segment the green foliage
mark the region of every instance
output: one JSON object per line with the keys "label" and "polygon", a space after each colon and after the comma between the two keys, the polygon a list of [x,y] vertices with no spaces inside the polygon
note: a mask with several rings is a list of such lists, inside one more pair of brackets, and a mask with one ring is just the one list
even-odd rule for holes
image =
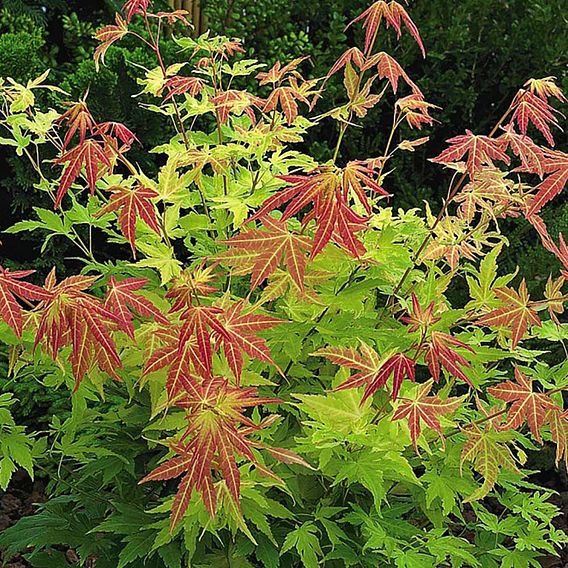
{"label": "green foliage", "polygon": [[[560,554],[568,536],[554,525],[560,513],[551,491],[537,484],[526,456],[555,446],[557,467],[568,463],[564,294],[568,251],[546,214],[532,209],[556,196],[546,188],[565,167],[566,154],[540,142],[544,123],[558,133],[549,101],[564,102],[564,95],[550,77],[524,84],[489,136],[461,134],[433,161],[450,169],[446,203],[403,210],[398,180],[418,177],[411,158],[429,142],[413,130],[432,127],[434,110],[415,83],[383,56],[398,28],[422,47],[422,41],[401,4],[378,2],[348,29],[357,41],[365,31],[367,45],[326,84],[313,78],[304,59],[263,67],[228,36],[182,34],[183,14],[148,13],[146,1],[129,0],[115,22],[97,32],[96,64],[83,58],[94,48],[90,25],[71,15],[63,21],[73,74],[0,80],[2,143],[20,165],[27,160],[35,196],[32,215],[11,225],[7,236],[39,235],[43,254],[56,253],[66,269],[37,279],[31,272],[0,268],[0,336],[8,354],[2,368],[26,413],[33,396],[22,396],[28,384],[62,395],[37,433],[29,437],[13,418],[11,394],[0,395],[0,486],[5,488],[16,466],[45,473],[49,500],[0,536],[7,555],[22,551],[32,566],[66,566],[60,547],[73,548],[82,566],[113,567],[373,567],[400,568],[537,566],[543,556]],[[531,295],[514,266],[507,270],[502,259],[515,234],[507,229],[523,217],[563,271]],[[292,13],[291,3],[250,6],[250,21],[259,29],[269,13],[266,41]],[[357,13],[357,5],[334,2],[318,50]],[[308,32],[295,25],[272,46],[267,60],[302,49]],[[365,122],[388,115],[365,154],[349,159],[362,142]],[[236,2],[220,21],[226,30],[243,25]],[[305,150],[318,131],[331,146]],[[157,40],[167,26],[179,26],[168,40]],[[322,11],[306,3],[306,15],[315,20]],[[528,126],[520,109],[532,100]]]}
{"label": "green foliage", "polygon": [[15,402],[10,393],[0,394],[0,489],[5,490],[13,474],[17,467],[24,468],[33,479],[33,473],[32,456],[34,440],[25,433],[25,428],[16,424],[10,412],[10,408]]}

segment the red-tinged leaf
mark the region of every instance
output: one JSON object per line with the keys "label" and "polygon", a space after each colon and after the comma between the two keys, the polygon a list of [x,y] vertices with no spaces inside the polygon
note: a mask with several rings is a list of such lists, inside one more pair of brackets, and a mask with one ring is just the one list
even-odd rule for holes
{"label": "red-tinged leaf", "polygon": [[223,425],[217,433],[215,443],[218,453],[218,458],[219,468],[222,474],[228,489],[238,507],[240,488],[240,473],[235,460],[233,445],[225,430],[232,426]]}
{"label": "red-tinged leaf", "polygon": [[185,17],[191,14],[186,10],[180,9],[176,10],[167,12],[157,12],[156,17],[165,19],[169,25],[172,25],[179,21],[182,22],[189,27],[193,24]]}
{"label": "red-tinged leaf", "polygon": [[568,102],[568,100],[560,88],[555,83],[557,77],[549,76],[539,79],[529,79],[524,86],[533,93],[544,100],[548,100],[548,98],[553,97],[562,102]]}
{"label": "red-tinged leaf", "polygon": [[274,110],[279,106],[286,118],[288,124],[292,124],[298,116],[298,105],[296,101],[298,99],[308,104],[310,102],[304,97],[299,97],[295,91],[291,88],[286,86],[284,87],[279,87],[272,92],[268,98],[264,107],[264,112],[270,112]]}
{"label": "red-tinged leaf", "polygon": [[107,121],[98,125],[98,132],[104,136],[109,136],[119,141],[124,144],[125,148],[129,148],[135,141],[139,142],[135,134],[127,127],[121,123],[111,121]]}
{"label": "red-tinged leaf", "polygon": [[[282,216],[282,221],[285,221],[298,213],[312,202],[314,208],[302,219],[305,225],[312,219],[316,219],[316,231],[310,258],[315,257],[332,238],[345,247],[354,257],[359,257],[364,247],[353,234],[366,226],[367,219],[360,216],[350,209],[348,201],[350,189],[342,189],[343,171],[334,167],[320,167],[306,175],[282,176],[281,179],[292,184],[275,195],[267,199],[264,204],[247,222],[262,218],[285,203],[289,202]],[[370,176],[375,174],[375,168],[369,165],[372,161],[350,163],[347,181],[357,183],[358,189],[375,183]]]}
{"label": "red-tinged leaf", "polygon": [[365,57],[363,53],[356,47],[351,47],[344,52],[335,63],[327,74],[327,78],[329,78],[340,70],[348,64],[353,64],[360,69],[364,66],[365,61]]}
{"label": "red-tinged leaf", "polygon": [[165,102],[178,95],[187,93],[190,97],[195,97],[204,89],[205,85],[202,79],[194,77],[175,76],[168,79],[165,86],[169,91],[163,102]]}
{"label": "red-tinged leaf", "polygon": [[22,309],[16,298],[20,298],[24,300],[41,301],[49,300],[51,296],[49,291],[27,282],[22,282],[21,279],[33,274],[34,270],[26,271],[11,271],[0,266],[0,317],[20,338],[22,333],[23,319]]}
{"label": "red-tinged leaf", "polygon": [[401,78],[410,86],[414,94],[423,97],[422,93],[416,84],[412,81],[408,75],[396,60],[391,56],[385,52],[381,52],[372,57],[373,64],[377,61],[377,69],[379,78],[382,79],[386,78],[391,85],[394,93],[397,94],[399,79]]}
{"label": "red-tinged leaf", "polygon": [[[278,401],[271,399],[257,398],[255,389],[243,389],[231,386],[225,379],[216,377],[200,383],[192,383],[192,390],[178,406],[187,410],[187,419],[190,425],[181,440],[190,439],[187,443],[174,444],[171,448],[179,455],[162,464],[140,482],[169,479],[184,475],[174,499],[170,526],[171,530],[178,524],[187,509],[191,495],[194,490],[201,492],[205,503],[212,516],[216,513],[216,499],[213,478],[214,473],[220,475],[224,480],[237,507],[239,507],[240,475],[235,456],[241,456],[255,464],[255,458],[250,448],[259,445],[246,438],[249,434],[262,428],[263,424],[257,425],[242,413],[247,408]],[[263,465],[263,473],[270,472]]]}
{"label": "red-tinged leaf", "polygon": [[369,190],[381,196],[387,197],[391,196],[380,186],[380,175],[383,163],[381,160],[360,160],[356,161],[351,161],[343,168],[341,181],[344,198],[348,200],[349,194],[354,195],[370,216],[372,210],[365,189]]}
{"label": "red-tinged leaf", "polygon": [[71,334],[72,348],[71,361],[73,372],[75,378],[74,393],[78,389],[82,380],[90,369],[93,359],[94,352],[92,348],[92,344],[88,328],[80,310],[72,310],[71,315]]}
{"label": "red-tinged leaf", "polygon": [[463,186],[455,198],[456,203],[460,204],[458,212],[459,217],[471,222],[474,218],[478,210],[494,219],[496,210],[504,209],[511,216],[519,210],[520,204],[514,193],[516,182],[506,177],[508,173],[500,170],[487,167],[480,171],[473,180]]}
{"label": "red-tinged leaf", "polygon": [[564,459],[565,465],[568,469],[568,414],[558,409],[553,409],[548,412],[546,421],[550,427],[551,438],[556,445],[556,466],[558,467],[563,457]]}
{"label": "red-tinged leaf", "polygon": [[494,292],[498,299],[502,301],[504,305],[491,311],[477,320],[478,324],[494,327],[507,328],[512,330],[512,349],[514,349],[526,333],[530,325],[541,326],[541,322],[537,314],[530,306],[530,299],[527,290],[524,278],[519,287],[519,292],[507,287],[495,288]]}
{"label": "red-tinged leaf", "polygon": [[121,319],[107,309],[99,299],[83,291],[96,281],[98,277],[70,277],[57,284],[53,270],[47,278],[45,287],[49,292],[49,298],[42,302],[35,345],[42,343],[55,360],[60,349],[68,345],[72,347],[70,359],[74,369],[77,388],[90,366],[96,364],[115,379],[120,380],[115,370],[122,366],[111,334],[121,323]]}
{"label": "red-tinged leaf", "polygon": [[512,403],[508,410],[507,421],[504,427],[510,429],[517,429],[526,421],[533,435],[538,442],[542,444],[540,430],[546,422],[548,412],[554,410],[562,410],[546,393],[538,393],[533,390],[533,382],[528,378],[516,367],[515,372],[516,383],[511,381],[507,381],[496,386],[488,389],[493,396],[508,403]]}
{"label": "red-tinged leaf", "polygon": [[118,12],[115,16],[116,25],[109,25],[98,29],[95,33],[95,39],[101,42],[97,47],[94,54],[94,59],[97,72],[101,61],[104,65],[104,58],[107,51],[111,45],[125,36],[128,32],[128,28],[127,23]]}
{"label": "red-tinged leaf", "polygon": [[111,163],[106,153],[105,147],[101,143],[91,139],[86,139],[77,146],[62,155],[55,163],[58,164],[66,164],[56,196],[55,204],[55,208],[59,207],[63,198],[72,184],[80,174],[83,167],[85,168],[87,181],[92,195],[94,194],[96,182],[101,175],[103,168],[111,169]]}
{"label": "red-tinged leaf", "polygon": [[396,31],[398,39],[401,35],[402,22],[418,44],[424,57],[425,57],[425,50],[417,28],[406,11],[399,3],[394,0],[388,3],[383,0],[379,0],[372,5],[354,20],[349,25],[349,26],[359,21],[363,20],[363,27],[365,30],[365,42],[364,49],[366,53],[369,53],[374,43],[379,27],[384,17],[386,21],[387,26],[393,27]]}
{"label": "red-tinged leaf", "polygon": [[433,331],[430,338],[427,348],[426,360],[430,371],[435,381],[439,382],[441,366],[451,375],[462,380],[472,387],[471,382],[463,370],[464,367],[468,368],[472,365],[452,347],[457,347],[465,349],[471,352],[475,352],[471,347],[443,332]]}
{"label": "red-tinged leaf", "polygon": [[418,29],[408,14],[406,10],[402,5],[395,1],[390,1],[389,8],[390,14],[386,15],[387,24],[395,28],[399,39],[401,35],[401,20],[410,34],[419,46],[423,57],[426,57],[426,52],[421,38]]}
{"label": "red-tinged leaf", "polygon": [[[254,289],[261,284],[272,274],[276,271],[283,262],[288,272],[300,290],[304,291],[304,279],[307,259],[306,254],[311,248],[311,243],[309,238],[290,231],[286,222],[278,221],[268,216],[261,219],[266,230],[255,229],[243,232],[228,240],[221,242],[230,246],[231,250],[226,254],[219,256],[220,260],[224,260],[237,268],[245,264],[245,271],[240,274],[252,272],[251,289]],[[246,254],[240,257],[236,255],[235,251],[241,251]]]}
{"label": "red-tinged leaf", "polygon": [[415,379],[415,362],[401,352],[383,361],[373,348],[362,342],[360,352],[350,348],[342,348],[328,347],[317,351],[312,355],[321,356],[327,358],[337,365],[355,369],[359,371],[334,389],[334,391],[344,390],[366,385],[361,404],[381,387],[385,386],[392,374],[393,379],[392,398],[396,399],[404,378]]}
{"label": "red-tinged leaf", "polygon": [[283,463],[290,464],[297,464],[315,471],[313,467],[300,456],[291,450],[283,448],[267,447],[265,448],[270,454],[273,457],[277,460]]}
{"label": "red-tinged leaf", "polygon": [[564,188],[568,182],[568,154],[558,151],[545,151],[545,160],[543,166],[544,171],[549,174],[538,187],[538,191],[531,203],[526,216],[530,217],[538,213],[544,206],[558,195]]}
{"label": "red-tinged leaf", "polygon": [[118,211],[118,220],[121,228],[121,232],[131,245],[133,256],[136,257],[135,239],[136,227],[136,222],[139,218],[157,234],[160,235],[161,231],[157,218],[155,205],[152,200],[158,197],[158,193],[154,190],[140,185],[131,188],[119,186],[114,186],[108,189],[113,193],[107,205],[102,208],[97,214],[98,217],[111,212]]}
{"label": "red-tinged leaf", "polygon": [[58,124],[67,123],[67,130],[63,144],[63,152],[67,148],[75,133],[79,132],[79,145],[85,141],[87,134],[92,132],[95,126],[95,122],[85,102],[81,101],[71,104],[70,108],[56,120]]}
{"label": "red-tinged leaf", "polygon": [[555,144],[551,130],[551,126],[560,128],[556,115],[558,112],[543,99],[528,91],[521,91],[513,103],[516,107],[511,119],[511,123],[516,123],[520,131],[523,135],[527,134],[529,124],[533,124],[543,135],[552,148]]}
{"label": "red-tinged leaf", "polygon": [[178,350],[181,357],[188,341],[195,340],[197,345],[196,349],[201,359],[202,367],[206,373],[206,377],[211,376],[212,364],[212,350],[211,343],[213,331],[217,333],[222,339],[228,339],[228,335],[223,325],[217,317],[224,312],[219,308],[208,306],[199,305],[188,307],[182,315],[184,320],[184,324],[181,331]]}
{"label": "red-tinged leaf", "polygon": [[121,361],[119,357],[114,343],[105,324],[93,313],[88,309],[82,309],[82,316],[89,331],[107,354],[108,354],[116,367],[121,367]]}
{"label": "red-tinged leaf", "polygon": [[212,285],[216,281],[217,275],[214,271],[218,264],[216,263],[206,267],[204,260],[201,265],[191,270],[186,270],[175,280],[173,285],[166,294],[167,299],[175,298],[175,302],[170,311],[173,312],[186,309],[192,306],[194,301],[199,302],[201,297],[206,297],[218,291],[218,288]]}
{"label": "red-tinged leaf", "polygon": [[411,298],[412,298],[412,310],[409,315],[401,318],[401,321],[409,325],[408,332],[411,333],[420,330],[424,333],[434,324],[442,318],[434,316],[435,302],[431,302],[426,309],[423,310],[420,305],[418,298],[413,291]]}
{"label": "red-tinged leaf", "polygon": [[511,124],[503,130],[506,131],[497,139],[504,141],[511,150],[521,161],[521,170],[530,173],[534,173],[542,177],[545,170],[545,152],[527,136],[518,134],[514,129],[513,125]]}
{"label": "red-tinged leaf", "polygon": [[390,10],[388,4],[383,0],[379,0],[373,4],[351,22],[349,23],[348,27],[360,21],[363,21],[362,26],[365,31],[365,40],[364,49],[367,54],[370,50],[374,42],[381,23],[384,17],[388,17],[390,14]]}
{"label": "red-tinged leaf", "polygon": [[510,158],[505,152],[503,141],[501,141],[481,135],[476,135],[466,129],[466,134],[455,137],[446,141],[451,145],[435,158],[431,159],[432,162],[443,164],[448,164],[461,161],[463,157],[467,155],[467,161],[466,168],[471,180],[481,170],[484,165],[494,166],[493,160],[498,160],[508,164],[510,163]]}
{"label": "red-tinged leaf", "polygon": [[[424,125],[431,125],[435,122],[438,122],[429,114],[431,110],[435,110],[441,108],[430,103],[426,102],[421,94],[414,93],[398,100],[396,104],[408,124],[411,128],[421,130]],[[402,144],[398,146],[402,148]]]}
{"label": "red-tinged leaf", "polygon": [[415,381],[415,361],[402,353],[398,353],[386,361],[381,367],[372,382],[366,387],[361,403],[364,403],[364,401],[380,388],[386,384],[392,374],[392,390],[391,397],[394,401],[398,396],[402,383],[406,377],[413,382]]}
{"label": "red-tinged leaf", "polygon": [[308,56],[303,56],[294,59],[283,66],[280,62],[276,62],[274,66],[267,72],[260,72],[255,76],[259,81],[260,87],[271,83],[274,84],[281,83],[286,78],[290,76],[292,77],[301,78],[300,74],[297,70],[301,63],[310,58]]}
{"label": "red-tinged leaf", "polygon": [[133,315],[129,308],[133,309],[140,316],[153,319],[158,322],[165,325],[169,323],[167,319],[153,304],[142,295],[133,293],[144,287],[147,282],[146,278],[127,278],[119,282],[112,276],[107,284],[107,296],[105,302],[105,307],[119,318],[123,324],[121,327],[130,337],[134,337]]}
{"label": "red-tinged leaf", "polygon": [[259,331],[271,328],[285,321],[264,315],[243,313],[245,303],[241,301],[232,305],[222,316],[222,323],[225,333],[219,337],[223,344],[228,362],[238,382],[240,379],[243,363],[241,352],[245,352],[248,356],[264,362],[274,364],[268,347],[265,340],[255,335]]}
{"label": "red-tinged leaf", "polygon": [[484,431],[480,430],[478,426],[474,425],[464,431],[467,437],[462,452],[460,462],[460,471],[466,461],[473,462],[474,469],[483,476],[484,481],[481,487],[468,496],[465,502],[470,502],[484,498],[494,487],[501,469],[505,469],[519,473],[513,456],[509,447],[498,438],[499,433],[495,431],[492,423],[488,421]]}
{"label": "red-tinged leaf", "polygon": [[129,24],[134,15],[139,14],[145,14],[150,4],[151,0],[127,0],[122,9],[122,10],[126,15],[126,20]]}
{"label": "red-tinged leaf", "polygon": [[246,91],[228,90],[219,93],[210,99],[210,102],[215,105],[219,117],[220,123],[226,123],[230,114],[234,114],[238,116],[244,113],[248,116],[252,123],[256,124],[256,117],[253,108],[263,109],[265,105],[265,101],[258,97],[252,95]]}
{"label": "red-tinged leaf", "polygon": [[392,421],[406,419],[409,427],[412,442],[417,453],[419,453],[417,442],[421,432],[423,423],[437,432],[444,443],[444,438],[441,426],[439,421],[439,417],[455,412],[465,397],[451,397],[446,399],[442,399],[437,396],[428,396],[431,390],[434,381],[431,378],[428,382],[418,386],[416,390],[415,397],[412,399],[401,398],[392,417]]}
{"label": "red-tinged leaf", "polygon": [[187,454],[173,458],[163,463],[154,470],[148,475],[138,482],[140,484],[145,483],[150,481],[167,480],[175,478],[180,476],[186,472],[188,468],[195,459],[193,454]]}

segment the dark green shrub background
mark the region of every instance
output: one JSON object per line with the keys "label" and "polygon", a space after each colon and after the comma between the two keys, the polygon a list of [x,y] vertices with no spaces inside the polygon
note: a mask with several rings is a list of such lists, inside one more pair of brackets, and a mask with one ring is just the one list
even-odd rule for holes
{"label": "dark green shrub background", "polygon": [[[399,161],[389,183],[396,207],[421,207],[424,199],[439,201],[446,191],[448,177],[426,160],[443,149],[444,140],[469,128],[481,133],[489,130],[508,105],[517,88],[529,78],[556,74],[565,88],[568,84],[565,0],[462,0],[419,0],[410,4],[410,13],[418,25],[429,54],[423,61],[415,44],[405,33],[399,46],[391,29],[379,38],[420,84],[429,101],[443,108],[435,116],[441,122],[432,129],[430,143]],[[52,79],[76,99],[89,90],[89,103],[96,116],[125,122],[149,144],[156,143],[168,126],[158,117],[151,121],[137,109],[136,64],[155,66],[144,50],[126,41],[108,52],[107,64],[97,76],[91,59],[95,44],[91,36],[97,27],[110,21],[120,2],[100,0],[89,2],[54,0],[5,0],[0,17],[0,75],[23,81],[38,75],[47,67],[52,68]],[[360,31],[345,25],[369,5],[369,0],[256,0],[203,0],[203,9],[212,31],[242,38],[250,55],[268,63],[308,54],[312,57],[305,69],[311,76],[323,76],[347,46],[361,40]],[[21,159],[6,154],[0,158],[0,188],[10,205],[0,211],[0,230],[31,214],[30,207],[39,203],[33,173]],[[523,225],[511,224],[505,228],[515,244],[509,255],[509,264],[522,263],[530,276],[532,288],[539,285],[555,261],[541,253],[535,233]],[[370,113],[360,129],[352,129],[342,149],[342,160],[380,155],[392,118],[378,109]],[[16,235],[3,235],[0,263],[33,265],[41,269],[60,261],[68,252],[55,238],[48,252],[38,260],[39,242]],[[328,159],[337,133],[327,125],[313,130],[307,143],[312,154],[321,159]],[[568,231],[568,215],[560,201],[548,213],[553,231]],[[323,105],[331,106],[343,96],[340,76],[328,84],[328,97]],[[136,159],[151,171],[155,166],[141,149]],[[558,133],[559,148],[566,147],[566,134]],[[165,51],[176,49],[172,41],[165,41]]]}

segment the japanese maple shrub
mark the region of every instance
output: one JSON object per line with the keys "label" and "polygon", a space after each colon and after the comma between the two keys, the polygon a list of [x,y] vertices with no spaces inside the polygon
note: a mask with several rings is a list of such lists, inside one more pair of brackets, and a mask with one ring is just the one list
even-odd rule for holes
{"label": "japanese maple shrub", "polygon": [[[492,132],[459,134],[433,162],[448,170],[448,194],[439,213],[395,210],[397,190],[388,181],[397,156],[429,141],[411,133],[435,122],[435,111],[415,81],[381,45],[384,34],[407,35],[427,55],[419,31],[401,3],[378,0],[349,25],[363,28],[363,45],[346,50],[324,79],[304,79],[304,58],[267,68],[245,55],[240,41],[224,37],[188,37],[185,11],[153,12],[150,0],[129,0],[113,24],[97,31],[96,65],[102,65],[113,44],[129,34],[155,55],[156,67],[140,70],[141,106],[170,118],[177,136],[150,151],[164,157],[158,176],[148,175],[127,157],[133,145],[144,145],[125,124],[99,121],[89,111],[88,96],[59,110],[36,108],[37,89],[50,89],[54,102],[65,97],[44,75],[24,86],[8,78],[0,82],[2,140],[37,169],[38,189],[53,198],[54,210],[36,209],[37,219],[17,223],[10,232],[42,231],[46,239],[68,239],[77,250],[80,273],[59,278],[52,270],[41,284],[29,271],[0,270],[0,309],[13,379],[34,375],[53,388],[66,385],[72,390],[70,415],[53,417],[49,432],[26,437],[13,423],[0,430],[2,488],[17,464],[49,474],[51,498],[35,516],[24,518],[0,538],[8,554],[29,547],[28,557],[34,566],[63,566],[56,544],[74,548],[83,566],[255,566],[538,567],[542,556],[556,554],[568,539],[552,522],[559,512],[548,491],[533,481],[526,452],[537,453],[544,444],[555,446],[557,467],[568,463],[568,417],[563,404],[567,365],[561,349],[567,334],[563,319],[568,248],[562,236],[550,235],[539,212],[564,189],[568,176],[568,155],[553,147],[562,116],[556,106],[567,101],[551,77],[526,81]],[[504,218],[523,216],[566,270],[549,278],[539,300],[531,298],[521,274],[500,274],[497,258],[508,242],[499,225]],[[373,106],[392,104],[387,147],[359,160],[342,163],[341,142]],[[293,148],[311,126],[325,120],[338,126],[334,159],[321,165]],[[343,73],[346,103],[321,116],[314,109],[330,75]],[[165,32],[177,38],[180,61],[165,61],[160,46]],[[258,79],[255,93],[238,89],[242,77]],[[101,261],[103,240],[117,259]],[[54,163],[42,158],[51,145],[59,152]]]}

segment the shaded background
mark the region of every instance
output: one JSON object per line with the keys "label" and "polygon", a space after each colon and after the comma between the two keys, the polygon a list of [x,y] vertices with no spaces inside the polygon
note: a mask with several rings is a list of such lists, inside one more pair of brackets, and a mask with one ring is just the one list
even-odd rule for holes
{"label": "shaded background", "polygon": [[[441,168],[426,161],[441,151],[445,140],[469,128],[478,133],[488,132],[501,115],[518,89],[529,77],[557,76],[564,88],[568,87],[568,0],[415,0],[408,9],[419,28],[429,55],[424,61],[414,41],[405,33],[399,45],[392,30],[379,34],[379,46],[393,54],[419,84],[429,101],[443,108],[434,115],[439,121],[430,133],[430,143],[399,159],[387,185],[395,207],[421,207],[425,198],[436,203],[445,195],[449,176]],[[100,26],[110,22],[121,3],[110,0],[4,0],[0,16],[0,75],[24,81],[52,68],[50,79],[76,98],[89,90],[89,103],[97,118],[124,121],[149,146],[163,141],[169,126],[161,117],[141,112],[132,96],[138,92],[136,63],[154,68],[155,63],[146,51],[127,40],[107,52],[107,66],[97,75],[91,58],[96,44],[91,35]],[[360,29],[353,27],[345,31],[346,24],[370,4],[369,0],[170,0],[172,7],[190,9],[198,29],[243,38],[249,55],[269,64],[307,54],[312,56],[304,71],[311,76],[323,76],[346,47],[362,41]],[[5,151],[0,158],[0,189],[8,205],[0,209],[0,230],[32,215],[31,206],[51,206],[33,186],[36,180],[33,170],[22,160]],[[503,226],[513,243],[504,260],[507,269],[522,264],[531,288],[539,287],[555,265],[555,259],[543,252],[533,231],[522,221],[512,221]],[[0,263],[11,266],[34,266],[41,273],[55,262],[63,272],[67,245],[61,240],[53,239],[44,255],[37,255],[41,244],[34,236],[2,235]],[[391,113],[377,108],[370,112],[359,129],[351,129],[342,149],[341,160],[380,156],[390,127]],[[312,129],[303,149],[322,160],[328,159],[336,140],[336,131],[327,125]],[[545,213],[552,233],[568,232],[568,210],[559,198]],[[344,100],[340,74],[328,83],[328,94],[318,111]],[[134,158],[150,173],[159,166],[142,148]],[[166,58],[174,58],[176,48],[171,40],[163,42]],[[558,148],[566,149],[567,135],[557,132]]]}

